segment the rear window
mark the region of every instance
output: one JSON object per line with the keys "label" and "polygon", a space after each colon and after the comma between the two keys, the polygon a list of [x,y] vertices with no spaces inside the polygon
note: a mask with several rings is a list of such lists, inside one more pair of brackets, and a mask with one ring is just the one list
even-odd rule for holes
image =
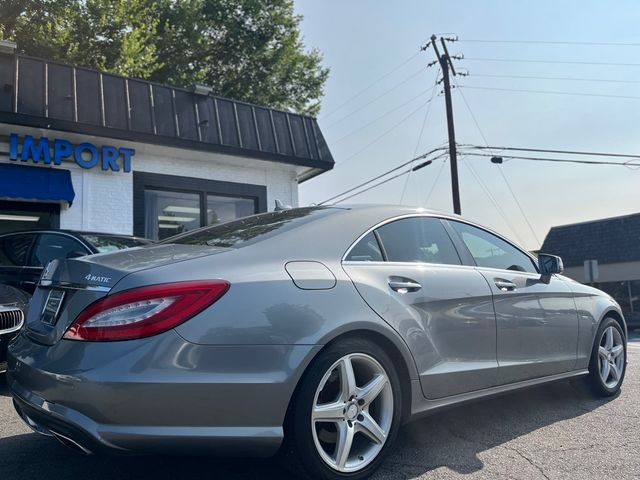
{"label": "rear window", "polygon": [[145,239],[141,239],[133,237],[124,237],[107,235],[89,234],[82,234],[83,238],[97,249],[101,253],[105,253],[150,244],[151,242]]}
{"label": "rear window", "polygon": [[231,248],[238,248],[262,241],[280,234],[302,226],[334,213],[336,209],[328,207],[306,207],[277,212],[260,214],[222,224],[206,227],[168,238],[158,243],[161,244],[180,244],[203,245]]}

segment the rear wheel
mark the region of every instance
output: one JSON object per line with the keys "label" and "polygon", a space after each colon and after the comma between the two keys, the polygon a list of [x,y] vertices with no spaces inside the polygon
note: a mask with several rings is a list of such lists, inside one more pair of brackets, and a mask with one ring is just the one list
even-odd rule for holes
{"label": "rear wheel", "polygon": [[623,382],[626,370],[626,343],[624,333],[619,323],[614,318],[605,318],[601,324],[596,335],[591,357],[587,381],[593,392],[599,396],[611,396],[617,394]]}
{"label": "rear wheel", "polygon": [[288,460],[295,457],[309,477],[321,479],[360,479],[368,477],[378,466],[396,435],[399,427],[401,412],[401,402],[399,378],[388,355],[377,345],[364,340],[352,339],[332,345],[320,353],[308,369],[299,388],[290,413],[285,443],[285,447],[290,454]]}

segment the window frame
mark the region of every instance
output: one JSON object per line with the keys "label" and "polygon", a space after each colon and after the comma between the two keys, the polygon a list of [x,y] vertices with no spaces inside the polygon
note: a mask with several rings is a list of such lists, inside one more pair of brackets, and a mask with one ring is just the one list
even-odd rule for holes
{"label": "window frame", "polygon": [[[503,236],[487,228],[469,221],[460,218],[447,215],[431,214],[406,214],[393,217],[379,222],[362,233],[355,241],[351,243],[341,258],[341,263],[357,265],[374,265],[389,264],[412,265],[427,265],[442,266],[464,268],[490,268],[478,266],[466,245],[456,230],[450,223],[453,221],[465,224],[479,229],[502,240],[514,248],[522,253],[531,260],[538,273],[522,272],[512,270],[496,269],[492,269],[511,273],[535,276],[539,276],[539,266],[536,258],[528,252],[524,250]],[[452,242],[455,250],[456,250],[461,261],[461,265],[420,262],[391,262],[387,260],[387,256],[380,238],[377,234],[376,237],[383,253],[384,261],[358,261],[346,260],[352,249],[366,236],[373,231],[375,235],[377,229],[389,223],[399,220],[414,217],[419,217],[434,218],[440,220]]]}
{"label": "window frame", "polygon": [[[446,218],[438,215],[422,214],[405,214],[386,219],[376,224],[368,229],[357,238],[348,248],[341,258],[341,263],[363,265],[377,265],[386,264],[409,265],[426,265],[455,267],[469,267],[465,263],[465,258],[462,253],[455,238],[451,234],[447,225],[442,221]],[[390,223],[411,218],[432,218],[440,222],[451,242],[454,249],[460,260],[459,264],[442,263],[420,262],[389,261],[388,256],[383,243],[377,231],[380,228]],[[383,261],[359,261],[349,260],[347,259],[354,247],[372,231],[383,254]]]}
{"label": "window frame", "polygon": [[134,235],[145,238],[145,191],[150,190],[180,193],[195,194],[199,195],[200,219],[200,224],[206,226],[207,197],[210,195],[233,198],[241,198],[253,200],[256,214],[267,212],[267,186],[197,178],[133,171],[133,225]]}
{"label": "window frame", "polygon": [[[455,218],[447,218],[443,220],[447,227],[456,238],[457,240],[456,244],[459,244],[459,248],[463,249],[467,258],[467,262],[471,265],[477,268],[495,270],[519,274],[535,276],[539,276],[540,274],[538,262],[536,258],[528,252],[518,246],[514,243],[503,236],[489,229],[474,223]],[[528,258],[531,262],[536,272],[532,272],[503,269],[494,267],[487,267],[478,265],[466,244],[458,232],[451,223],[453,222],[457,222],[480,230],[503,241],[516,250]]]}

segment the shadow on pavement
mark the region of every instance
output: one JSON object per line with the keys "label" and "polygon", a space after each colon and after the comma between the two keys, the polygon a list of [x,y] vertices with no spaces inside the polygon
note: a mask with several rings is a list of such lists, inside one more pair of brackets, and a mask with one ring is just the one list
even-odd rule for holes
{"label": "shadow on pavement", "polygon": [[9,392],[6,380],[6,373],[4,372],[0,372],[0,396],[9,397],[11,396],[10,392]]}
{"label": "shadow on pavement", "polygon": [[[397,443],[375,478],[406,478],[421,475],[443,465],[463,475],[483,470],[483,464],[478,456],[482,452],[559,421],[580,416],[605,404],[608,400],[594,399],[573,384],[559,383],[548,386],[529,390],[455,408],[412,423],[402,428]],[[0,478],[20,480],[48,478],[62,479],[137,479],[216,478],[233,480],[254,479],[275,479],[292,478],[276,461],[269,459],[216,459],[197,457],[146,456],[128,457],[86,457],[69,450],[51,439],[34,434],[20,434],[0,439]],[[4,375],[0,375],[0,395],[8,395]]]}

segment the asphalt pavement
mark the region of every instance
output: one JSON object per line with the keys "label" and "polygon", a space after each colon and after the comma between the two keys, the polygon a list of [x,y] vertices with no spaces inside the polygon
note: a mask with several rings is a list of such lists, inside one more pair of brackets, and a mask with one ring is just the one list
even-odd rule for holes
{"label": "asphalt pavement", "polygon": [[[403,427],[396,445],[378,473],[375,479],[581,479],[640,479],[640,335],[636,333],[630,341],[628,371],[621,394],[613,399],[595,399],[573,384],[560,383],[494,398],[442,412]],[[273,460],[217,459],[190,457],[86,457],[67,449],[51,439],[32,433],[14,412],[3,374],[0,374],[0,480],[54,479],[58,480],[75,479],[129,479],[146,480],[205,478],[230,480],[291,478],[289,474]]]}

